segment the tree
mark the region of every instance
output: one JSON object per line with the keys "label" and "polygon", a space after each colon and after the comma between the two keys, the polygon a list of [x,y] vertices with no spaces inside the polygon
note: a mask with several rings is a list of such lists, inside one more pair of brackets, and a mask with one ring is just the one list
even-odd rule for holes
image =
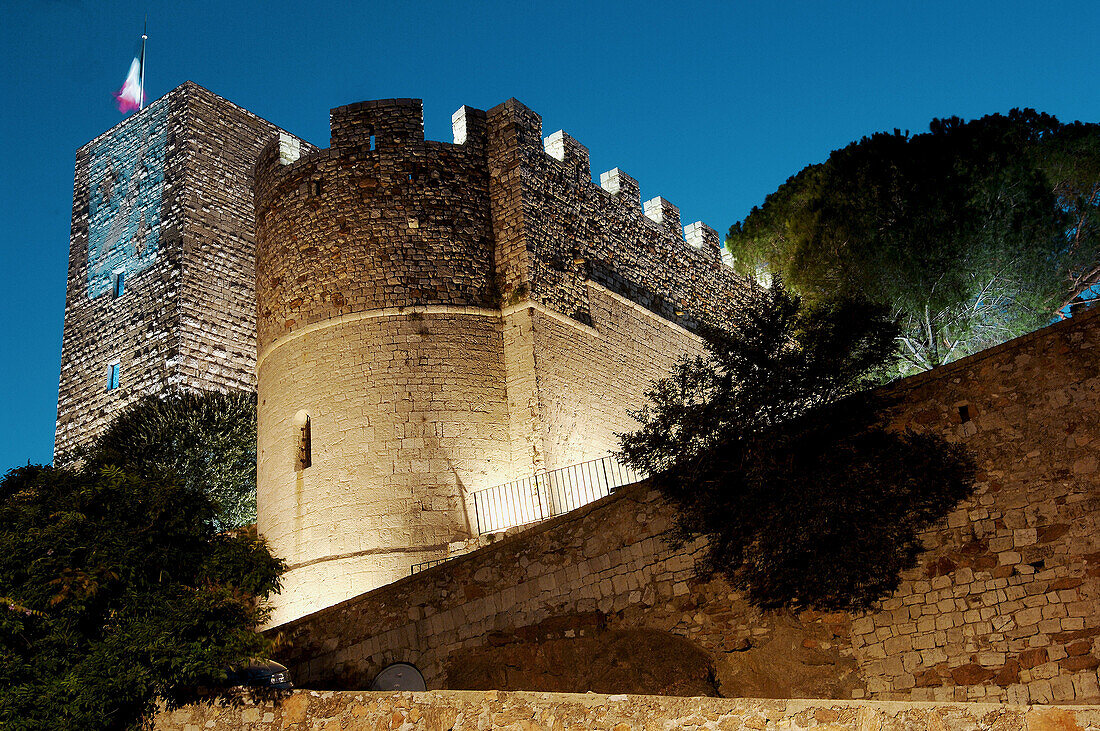
{"label": "tree", "polygon": [[635,469],[653,475],[654,485],[678,507],[680,539],[708,536],[707,569],[720,572],[760,607],[864,608],[898,586],[900,571],[912,565],[920,549],[919,534],[973,489],[973,465],[963,449],[932,436],[888,432],[876,422],[888,401],[881,393],[866,391],[893,362],[898,328],[882,307],[852,299],[810,306],[777,284],[753,294],[727,332],[711,328],[705,333],[706,355],[681,361],[673,375],[655,383],[642,409],[634,415],[641,425],[636,432],[620,436],[620,459]]}
{"label": "tree", "polygon": [[762,270],[782,276],[787,285],[812,301],[856,295],[889,307],[902,324],[899,341],[906,371],[929,369],[1044,325],[1100,281],[1100,125],[1062,125],[1053,117],[1028,110],[1014,110],[1007,115],[992,115],[968,122],[955,118],[933,120],[926,134],[878,133],[833,152],[825,163],[805,167],[731,228],[726,241],[738,269],[750,275]]}
{"label": "tree", "polygon": [[211,518],[215,530],[226,530],[254,523],[256,519],[256,394],[205,392],[174,392],[145,397],[126,409],[90,447],[83,457],[89,464],[100,466],[116,465],[135,475],[172,477],[181,481],[188,489],[206,492],[215,502],[218,508]]}
{"label": "tree", "polygon": [[7,729],[118,729],[134,727],[159,698],[173,704],[189,700],[196,685],[215,685],[229,664],[267,653],[270,641],[254,631],[270,611],[259,600],[278,588],[283,563],[272,556],[253,529],[220,534],[214,526],[219,507],[205,491],[176,480],[135,475],[114,467],[89,464],[75,470],[30,466],[10,471],[0,483],[0,619],[0,727]]}

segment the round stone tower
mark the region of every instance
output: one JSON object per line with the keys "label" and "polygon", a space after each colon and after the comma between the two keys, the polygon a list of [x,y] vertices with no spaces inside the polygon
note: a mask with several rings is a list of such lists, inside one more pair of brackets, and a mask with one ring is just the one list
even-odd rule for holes
{"label": "round stone tower", "polygon": [[258,528],[289,566],[272,621],[276,625],[409,574],[411,565],[444,556],[449,542],[471,536],[473,530],[464,497],[469,490],[509,479],[508,414],[500,312],[494,282],[494,256],[483,114],[469,110],[463,145],[424,141],[421,101],[400,99],[367,102],[331,110],[331,148],[306,152],[291,138],[279,137],[266,147],[256,167],[258,348]]}

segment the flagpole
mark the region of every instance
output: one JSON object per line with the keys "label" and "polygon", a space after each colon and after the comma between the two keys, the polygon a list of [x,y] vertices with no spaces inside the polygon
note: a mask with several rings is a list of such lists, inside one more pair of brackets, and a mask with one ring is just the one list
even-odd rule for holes
{"label": "flagpole", "polygon": [[146,15],[143,29],[142,42],[140,64],[140,79],[139,102],[139,112],[144,108],[145,94],[145,87],[144,83],[145,75],[145,51],[147,36],[147,13]]}

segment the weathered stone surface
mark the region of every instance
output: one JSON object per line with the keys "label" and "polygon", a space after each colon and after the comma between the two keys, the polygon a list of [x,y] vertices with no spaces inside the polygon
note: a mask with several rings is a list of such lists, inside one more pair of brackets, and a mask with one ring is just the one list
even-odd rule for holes
{"label": "weathered stone surface", "polygon": [[562,636],[524,641],[518,636],[510,643],[494,642],[489,645],[455,651],[448,657],[445,687],[457,690],[519,690],[533,687],[552,692],[632,693],[650,695],[689,696],[718,696],[711,656],[682,637],[658,630],[608,630],[594,628],[563,631]]}
{"label": "weathered stone surface", "polygon": [[307,729],[323,731],[381,729],[395,731],[672,731],[733,731],[739,729],[874,729],[878,731],[979,731],[1083,731],[1100,727],[1100,706],[1034,707],[988,703],[730,699],[708,698],[677,698],[653,696],[508,692],[434,691],[423,693],[339,692],[294,691],[286,700],[236,708],[214,705],[197,705],[158,714],[152,727],[158,731],[195,731],[209,727],[231,731],[274,731],[278,729]]}
{"label": "weathered stone surface", "polygon": [[[666,375],[680,356],[701,351],[692,329],[707,315],[729,315],[750,285],[720,261],[715,231],[695,223],[686,242],[674,206],[664,201],[644,212],[625,173],[603,187],[593,184],[584,147],[563,132],[543,140],[540,117],[513,99],[487,112],[463,107],[454,117],[455,144],[424,140],[420,100],[396,99],[360,103],[331,110],[331,147],[318,151],[298,151],[285,139],[272,139],[256,167],[259,438],[258,529],[290,564],[272,621],[281,623],[407,575],[412,565],[448,556],[453,545],[477,533],[480,517],[474,491],[605,456],[617,446],[616,434],[634,426],[627,410],[641,405],[650,380]],[[528,490],[500,507],[514,525],[537,519]],[[314,458],[308,468],[296,469],[300,429],[295,423],[309,417]],[[467,586],[463,596],[476,600],[479,589]]]}
{"label": "weathered stone surface", "polygon": [[[119,410],[143,395],[172,387],[208,390],[253,390],[255,386],[254,224],[251,175],[260,149],[280,129],[189,81],[80,148],[77,152],[68,276],[54,457],[62,463],[73,449],[96,436]],[[109,363],[120,364],[119,388],[108,390]],[[124,274],[122,296],[114,296],[115,277]]]}
{"label": "weathered stone surface", "polygon": [[[895,386],[901,401],[887,417],[897,428],[912,427],[911,414],[925,414],[922,429],[964,441],[973,450],[979,470],[977,491],[922,537],[927,549],[894,594],[866,613],[764,612],[753,608],[723,581],[698,579],[694,568],[706,545],[700,541],[673,549],[665,539],[673,521],[669,506],[644,484],[627,488],[601,501],[340,605],[280,628],[288,641],[284,656],[305,686],[364,687],[390,661],[412,662],[423,671],[431,688],[443,687],[450,656],[493,644],[526,657],[530,644],[589,631],[594,623],[610,631],[652,629],[680,636],[711,657],[723,695],[939,700],[989,700],[1023,703],[1096,703],[1100,694],[1093,658],[1100,657],[1100,580],[1087,572],[1100,548],[1097,476],[1074,476],[1066,467],[1080,452],[1100,443],[1100,316],[1088,314]],[[1028,545],[1002,578],[990,546],[1002,538],[1013,544],[1021,527],[1035,528],[1039,548]],[[976,432],[964,435],[956,404],[966,399]],[[1043,409],[1048,392],[1072,392],[1071,402]],[[1062,437],[1071,423],[1082,446],[1067,450]]]}

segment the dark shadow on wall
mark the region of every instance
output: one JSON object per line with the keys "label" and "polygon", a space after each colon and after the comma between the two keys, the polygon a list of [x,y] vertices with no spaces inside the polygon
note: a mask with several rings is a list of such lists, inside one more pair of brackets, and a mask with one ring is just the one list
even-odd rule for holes
{"label": "dark shadow on wall", "polygon": [[698,333],[703,324],[698,318],[700,314],[694,301],[680,305],[659,293],[627,278],[614,269],[613,265],[595,259],[586,261],[587,278],[605,288],[694,333]]}
{"label": "dark shadow on wall", "polygon": [[597,628],[571,629],[552,637],[524,638],[522,634],[490,635],[486,645],[454,651],[445,664],[445,688],[457,690],[519,690],[553,692],[661,695],[690,697],[699,696],[719,697],[715,668],[711,658],[704,650],[685,638],[655,629],[611,630]]}

